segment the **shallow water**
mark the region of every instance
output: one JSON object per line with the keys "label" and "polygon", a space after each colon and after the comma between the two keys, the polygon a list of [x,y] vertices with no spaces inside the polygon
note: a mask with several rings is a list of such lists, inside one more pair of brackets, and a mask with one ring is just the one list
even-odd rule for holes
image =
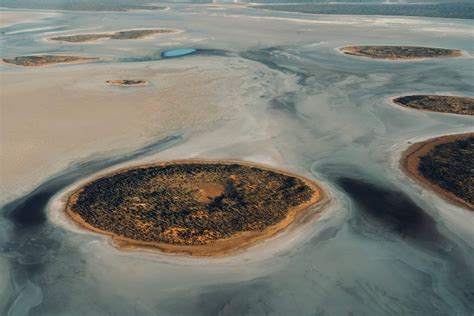
{"label": "shallow water", "polygon": [[[410,44],[464,49],[472,54],[470,21],[418,18],[306,16],[279,12],[268,12],[235,7],[220,9],[177,5],[165,12],[93,13],[69,12],[43,21],[5,27],[0,42],[3,56],[38,53],[67,52],[111,57],[106,63],[115,64],[134,60],[146,63],[166,63],[166,59],[159,60],[159,52],[175,47],[191,47],[210,52],[201,58],[233,58],[243,65],[256,62],[268,70],[256,70],[235,85],[254,80],[259,87],[242,86],[242,94],[253,96],[255,102],[239,103],[234,118],[196,130],[176,131],[146,147],[127,153],[92,157],[44,180],[43,184],[28,194],[3,206],[0,222],[0,315],[131,315],[430,315],[471,315],[474,310],[474,238],[472,214],[448,203],[420,188],[401,173],[397,163],[401,150],[418,139],[434,135],[472,130],[473,118],[404,110],[389,104],[387,98],[413,92],[447,92],[473,96],[474,72],[472,58],[397,63],[354,58],[339,54],[334,48],[352,44]],[[270,163],[310,177],[323,184],[332,196],[332,201],[322,218],[234,256],[212,259],[187,258],[146,253],[119,252],[102,237],[82,232],[58,219],[60,211],[54,207],[64,189],[106,168],[149,156],[156,161],[194,156],[198,148],[200,158],[231,158]],[[106,31],[140,27],[156,27],[157,18],[161,27],[187,30],[177,39],[168,38],[132,42],[106,41],[100,44],[69,45],[44,41],[49,36],[80,30]],[[200,68],[200,54],[179,60]],[[6,73],[32,70],[2,66],[0,70]],[[222,112],[232,108],[222,103]],[[230,66],[221,74],[235,70]],[[277,163],[270,152],[280,157]]]}
{"label": "shallow water", "polygon": [[169,50],[162,53],[162,56],[166,58],[177,57],[191,54],[197,51],[196,49],[188,48],[182,48],[184,49],[179,49]]}

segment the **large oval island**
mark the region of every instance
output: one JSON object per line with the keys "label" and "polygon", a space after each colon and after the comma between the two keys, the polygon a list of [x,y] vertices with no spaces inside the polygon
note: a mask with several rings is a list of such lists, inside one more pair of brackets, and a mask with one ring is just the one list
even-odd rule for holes
{"label": "large oval island", "polygon": [[321,188],[311,180],[297,175],[263,166],[240,162],[218,161],[175,161],[125,169],[101,177],[87,183],[70,195],[65,210],[73,220],[89,230],[111,236],[119,248],[128,250],[138,248],[150,248],[167,252],[203,256],[221,255],[241,249],[281,231],[303,214],[303,210],[323,200],[324,194]]}

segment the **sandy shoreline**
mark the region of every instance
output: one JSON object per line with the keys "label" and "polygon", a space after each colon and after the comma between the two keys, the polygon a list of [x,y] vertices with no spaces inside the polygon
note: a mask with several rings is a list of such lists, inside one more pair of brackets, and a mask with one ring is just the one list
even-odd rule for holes
{"label": "sandy shoreline", "polygon": [[454,194],[443,189],[430,181],[421,175],[418,170],[418,166],[420,158],[428,153],[431,149],[440,144],[451,142],[456,140],[460,140],[468,138],[474,135],[473,131],[468,133],[456,134],[452,135],[440,136],[416,143],[410,146],[403,153],[400,162],[400,168],[420,185],[435,192],[443,198],[457,205],[468,209],[469,210],[474,211],[474,205],[458,197]]}
{"label": "sandy shoreline", "polygon": [[[269,238],[283,231],[293,223],[299,222],[307,217],[319,214],[321,212],[310,212],[311,207],[319,206],[320,208],[329,201],[328,195],[320,186],[313,181],[307,178],[294,173],[263,165],[256,163],[234,160],[209,160],[193,159],[191,160],[175,160],[167,162],[162,162],[122,168],[106,174],[102,174],[91,179],[81,184],[80,188],[72,191],[67,198],[64,210],[70,220],[78,226],[91,232],[97,233],[111,237],[114,245],[119,249],[124,251],[143,250],[157,251],[167,253],[203,257],[228,255],[245,249],[259,242]],[[231,164],[236,163],[241,165],[257,167],[266,170],[268,170],[300,179],[313,189],[315,193],[310,200],[296,207],[290,209],[286,218],[275,225],[271,226],[260,232],[242,232],[228,238],[219,240],[203,245],[177,245],[162,243],[138,241],[133,239],[120,236],[114,233],[97,228],[87,223],[77,214],[71,211],[70,206],[75,200],[85,185],[100,178],[105,177],[131,169],[174,164],[181,164],[183,163],[212,163]]]}

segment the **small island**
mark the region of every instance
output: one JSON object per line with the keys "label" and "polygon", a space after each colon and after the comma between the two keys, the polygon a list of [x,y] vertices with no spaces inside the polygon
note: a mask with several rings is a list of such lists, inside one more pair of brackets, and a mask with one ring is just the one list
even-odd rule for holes
{"label": "small island", "polygon": [[449,200],[473,211],[474,209],[474,133],[468,133],[466,134],[451,135],[439,137],[415,144],[409,147],[407,151],[403,155],[401,163],[404,171],[422,185],[433,190]]}
{"label": "small island", "polygon": [[29,56],[21,56],[8,58],[4,58],[1,60],[5,63],[18,66],[31,67],[38,67],[51,65],[58,64],[65,64],[80,63],[89,61],[93,60],[97,60],[100,58],[95,58],[75,56],[63,55],[65,56],[55,55],[33,55]]}
{"label": "small island", "polygon": [[139,39],[143,39],[162,34],[167,34],[176,32],[175,30],[167,29],[138,29],[136,30],[127,30],[110,33],[85,34],[81,34],[65,36],[59,36],[50,38],[50,40],[67,42],[74,43],[90,42],[95,41],[102,39],[113,39],[122,40]]}
{"label": "small island", "polygon": [[442,95],[410,95],[406,96],[398,97],[392,100],[395,104],[414,109],[445,113],[449,113],[467,115],[474,115],[474,98],[466,97]]}
{"label": "small island", "polygon": [[463,56],[462,52],[459,50],[439,48],[412,46],[350,46],[339,48],[339,51],[345,54],[354,56],[365,57],[375,59],[402,60],[410,60],[430,58],[439,58],[458,57]]}
{"label": "small island", "polygon": [[119,86],[129,87],[134,86],[145,86],[149,84],[150,83],[146,80],[141,80],[125,79],[121,79],[119,80],[107,80],[106,83],[110,85]]}
{"label": "small island", "polygon": [[202,256],[222,255],[249,246],[257,241],[271,236],[284,229],[303,213],[303,210],[321,201],[324,195],[320,187],[309,179],[287,172],[249,163],[221,161],[201,161],[177,161],[124,169],[89,182],[70,195],[66,207],[66,212],[73,220],[89,230],[111,236],[117,246],[123,249],[148,248],[169,252]]}

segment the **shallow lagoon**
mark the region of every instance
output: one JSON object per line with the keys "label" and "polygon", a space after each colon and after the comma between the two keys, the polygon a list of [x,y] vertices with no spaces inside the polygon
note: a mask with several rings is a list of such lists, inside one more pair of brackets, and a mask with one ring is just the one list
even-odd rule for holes
{"label": "shallow lagoon", "polygon": [[[71,12],[39,22],[8,27],[0,40],[6,55],[48,52],[73,52],[109,56],[113,65],[123,58],[157,55],[157,51],[186,46],[222,50],[239,64],[223,69],[222,77],[240,67],[249,67],[248,75],[235,83],[249,102],[236,100],[232,108],[228,103],[219,104],[220,110],[232,115],[203,129],[189,128],[159,136],[147,146],[114,154],[98,153],[101,157],[80,161],[59,173],[49,175],[38,189],[3,207],[0,234],[0,315],[61,315],[66,314],[163,315],[361,315],[469,315],[473,312],[473,215],[447,203],[408,180],[398,169],[399,153],[411,142],[434,135],[472,130],[473,118],[401,110],[387,102],[390,97],[413,92],[447,92],[472,95],[474,78],[472,58],[463,58],[440,61],[402,62],[375,61],[342,56],[334,48],[354,44],[411,44],[464,49],[472,54],[470,42],[472,23],[468,21],[419,18],[319,17],[227,7],[220,9],[177,5],[165,12],[94,13]],[[106,168],[138,159],[165,160],[198,156],[204,158],[231,158],[270,163],[310,177],[323,184],[332,195],[332,203],[322,218],[238,255],[215,259],[194,259],[146,253],[120,252],[108,243],[106,238],[82,232],[64,222],[58,210],[59,198],[65,188]],[[56,32],[92,28],[96,31],[156,26],[157,16],[161,26],[187,30],[179,39],[136,42],[131,50],[129,44],[106,42],[100,45],[60,45],[42,41]],[[139,62],[145,66],[177,60],[199,68],[202,56],[190,58]],[[23,70],[0,66],[3,76]]]}
{"label": "shallow lagoon", "polygon": [[169,50],[162,53],[162,56],[166,58],[177,57],[191,54],[196,52],[197,51],[196,49],[188,48],[182,48],[184,49],[179,49]]}

